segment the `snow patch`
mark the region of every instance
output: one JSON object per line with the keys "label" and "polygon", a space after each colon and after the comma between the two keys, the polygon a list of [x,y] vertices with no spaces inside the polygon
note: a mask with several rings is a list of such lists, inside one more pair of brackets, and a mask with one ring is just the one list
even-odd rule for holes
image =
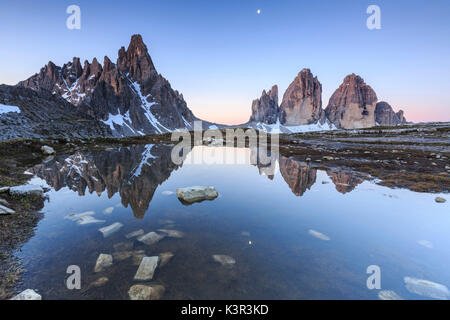
{"label": "snow patch", "polygon": [[21,113],[21,110],[16,106],[12,106],[8,105],[0,104],[0,114],[8,113],[10,112]]}

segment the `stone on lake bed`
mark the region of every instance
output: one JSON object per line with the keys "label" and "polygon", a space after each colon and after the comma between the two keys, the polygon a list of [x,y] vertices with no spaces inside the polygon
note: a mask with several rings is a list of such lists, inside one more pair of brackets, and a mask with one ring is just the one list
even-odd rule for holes
{"label": "stone on lake bed", "polygon": [[159,257],[157,256],[153,256],[151,257],[144,257],[141,262],[137,271],[134,277],[134,280],[140,280],[142,281],[149,280],[153,279],[154,273],[158,265],[159,261]]}
{"label": "stone on lake bed", "polygon": [[447,200],[441,197],[436,197],[435,200],[435,202],[440,203],[445,203],[446,201]]}
{"label": "stone on lake bed", "polygon": [[226,266],[230,266],[235,264],[236,263],[235,259],[227,255],[214,255],[212,256],[215,261],[220,263],[221,265]]}
{"label": "stone on lake bed", "polygon": [[124,236],[128,239],[135,237],[140,236],[144,234],[144,230],[143,229],[139,229],[139,230],[129,233],[126,235]]}
{"label": "stone on lake bed", "polygon": [[426,240],[419,240],[418,243],[419,244],[423,246],[431,249],[433,248],[433,244],[430,241]]}
{"label": "stone on lake bed", "polygon": [[176,191],[177,197],[181,200],[189,204],[206,200],[212,200],[218,197],[218,193],[214,187],[208,186],[192,186],[194,187],[178,188]]}
{"label": "stone on lake bed", "polygon": [[12,298],[9,300],[42,300],[42,299],[41,295],[40,295],[33,290],[31,289],[27,289]]}
{"label": "stone on lake bed", "polygon": [[142,260],[146,255],[145,251],[143,250],[137,250],[132,252],[132,257],[133,265],[141,265],[139,264],[143,261]]}
{"label": "stone on lake bed", "polygon": [[170,252],[167,252],[159,254],[160,262],[160,267],[162,267],[166,265],[171,259],[174,255],[174,254]]}
{"label": "stone on lake bed", "polygon": [[127,241],[129,242],[122,242],[114,244],[113,247],[115,251],[124,251],[129,250],[133,248],[134,244],[132,241]]}
{"label": "stone on lake bed", "polygon": [[54,149],[52,147],[48,146],[45,146],[45,145],[41,147],[41,151],[45,154],[47,155],[51,155],[56,153]]}
{"label": "stone on lake bed", "polygon": [[382,300],[404,300],[403,298],[398,295],[398,294],[391,290],[381,290],[378,294],[379,299]]}
{"label": "stone on lake bed", "polygon": [[161,235],[155,232],[150,232],[137,238],[137,240],[147,245],[151,245],[156,243],[165,237],[165,235]]}
{"label": "stone on lake bed", "polygon": [[77,220],[77,224],[80,225],[95,224],[100,223],[104,223],[107,221],[103,220],[100,220],[96,219],[93,217],[89,215],[84,215],[86,216],[82,216]]}
{"label": "stone on lake bed", "polygon": [[44,191],[41,186],[31,185],[20,185],[22,186],[10,187],[9,191],[10,195],[15,196],[33,196],[42,197],[44,192]]}
{"label": "stone on lake bed", "polygon": [[160,300],[163,295],[165,291],[165,290],[164,286],[160,285],[153,285],[149,286],[143,285],[134,285],[129,289],[128,293],[131,300]]}
{"label": "stone on lake bed", "polygon": [[106,227],[100,228],[99,230],[103,235],[104,238],[108,237],[119,230],[123,227],[123,224],[118,222],[116,222]]}
{"label": "stone on lake bed", "polygon": [[329,237],[324,234],[314,230],[310,229],[308,232],[310,235],[322,240],[327,241],[331,240],[330,239]]}
{"label": "stone on lake bed", "polygon": [[112,266],[113,262],[113,258],[112,255],[108,254],[103,254],[102,252],[97,259],[96,264],[94,270],[95,273],[100,272],[104,270],[106,268]]}
{"label": "stone on lake bed", "polygon": [[113,253],[113,257],[115,261],[121,261],[125,260],[129,258],[133,255],[133,252],[131,251],[118,251]]}
{"label": "stone on lake bed", "polygon": [[110,280],[106,277],[102,277],[98,279],[90,284],[89,287],[99,287],[104,285]]}
{"label": "stone on lake bed", "polygon": [[103,211],[104,214],[110,214],[114,211],[114,207],[109,207],[104,210]]}
{"label": "stone on lake bed", "polygon": [[158,231],[162,232],[167,234],[168,237],[177,238],[182,238],[184,237],[184,233],[180,231],[176,230],[162,229],[158,229]]}
{"label": "stone on lake bed", "polygon": [[75,221],[79,219],[84,216],[88,216],[95,215],[95,212],[93,211],[86,211],[88,212],[78,213],[80,214],[72,213],[68,215],[64,217],[66,218],[64,219],[68,219],[74,221]]}
{"label": "stone on lake bed", "polygon": [[5,215],[14,214],[15,212],[15,211],[9,208],[2,205],[0,205],[0,215]]}
{"label": "stone on lake bed", "polygon": [[448,300],[450,297],[450,293],[448,289],[445,285],[426,280],[409,277],[405,277],[404,280],[407,290],[411,292],[419,295],[436,299],[444,300]]}

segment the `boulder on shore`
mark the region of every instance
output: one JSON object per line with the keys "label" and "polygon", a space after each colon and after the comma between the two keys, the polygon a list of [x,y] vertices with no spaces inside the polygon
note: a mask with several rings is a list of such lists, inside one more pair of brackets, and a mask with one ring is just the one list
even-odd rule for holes
{"label": "boulder on shore", "polygon": [[176,191],[177,197],[181,200],[189,204],[206,200],[212,200],[218,197],[218,193],[214,187],[208,186],[191,186],[193,187],[178,188]]}
{"label": "boulder on shore", "polygon": [[31,289],[27,289],[12,298],[9,300],[42,300],[42,299],[41,295],[40,295],[33,290]]}
{"label": "boulder on shore", "polygon": [[48,146],[43,146],[42,145],[41,150],[45,155],[52,155],[56,153],[54,149],[52,147]]}
{"label": "boulder on shore", "polygon": [[44,192],[44,191],[41,186],[31,185],[22,185],[20,186],[10,187],[9,192],[11,196],[33,196],[42,197]]}

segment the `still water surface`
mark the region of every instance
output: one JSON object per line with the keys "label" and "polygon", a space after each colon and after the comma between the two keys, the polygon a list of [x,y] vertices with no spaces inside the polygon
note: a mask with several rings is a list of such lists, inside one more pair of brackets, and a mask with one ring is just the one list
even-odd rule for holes
{"label": "still water surface", "polygon": [[[23,247],[19,254],[26,270],[22,287],[35,289],[46,299],[128,299],[128,289],[137,282],[133,280],[139,264],[130,257],[121,261],[114,260],[113,265],[98,274],[93,271],[99,253],[114,254],[116,244],[125,242],[129,251],[144,250],[147,257],[170,251],[174,256],[165,266],[157,268],[153,281],[143,283],[162,284],[166,289],[163,299],[377,299],[380,290],[369,290],[366,285],[368,265],[378,265],[381,270],[381,289],[394,291],[404,299],[421,299],[430,298],[406,288],[404,277],[423,279],[450,286],[450,212],[448,203],[438,204],[433,201],[436,195],[378,186],[373,182],[365,181],[349,170],[318,170],[306,163],[280,156],[274,168],[259,167],[248,164],[194,164],[190,160],[209,147],[195,147],[181,166],[174,165],[170,159],[171,147],[163,145],[148,145],[63,155],[29,170],[35,174],[32,183],[50,186],[49,199],[43,210],[45,215],[36,228],[35,235]],[[217,199],[186,206],[179,201],[174,193],[177,188],[195,185],[215,186],[220,195]],[[124,236],[141,228],[147,233],[161,228],[182,231],[184,238],[166,238],[150,246]],[[65,284],[66,270],[69,265],[77,265],[81,268],[82,290],[68,290]],[[79,225],[66,216],[94,210],[94,217],[104,223]],[[98,229],[116,222],[124,224],[120,230],[105,239]],[[237,262],[232,266],[222,266],[211,257],[216,254],[230,255]],[[234,152],[247,159],[253,156],[250,149],[215,148],[225,153]],[[110,279],[103,287],[88,287],[101,276]]]}

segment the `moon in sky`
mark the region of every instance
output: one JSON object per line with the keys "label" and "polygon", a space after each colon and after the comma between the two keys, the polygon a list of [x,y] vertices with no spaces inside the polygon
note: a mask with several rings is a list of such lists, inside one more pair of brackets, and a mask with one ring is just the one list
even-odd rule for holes
{"label": "moon in sky", "polygon": [[261,12],[261,10],[259,8],[257,11],[258,16]]}

